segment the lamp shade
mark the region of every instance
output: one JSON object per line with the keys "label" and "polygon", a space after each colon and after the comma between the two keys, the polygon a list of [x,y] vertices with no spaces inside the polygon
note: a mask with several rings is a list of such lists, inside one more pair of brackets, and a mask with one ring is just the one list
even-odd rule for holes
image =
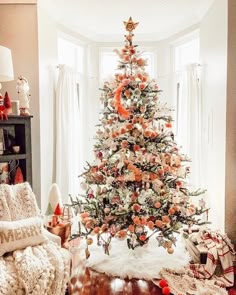
{"label": "lamp shade", "polygon": [[4,47],[0,45],[0,82],[10,81],[14,79],[13,67],[11,51],[9,48],[5,47]]}

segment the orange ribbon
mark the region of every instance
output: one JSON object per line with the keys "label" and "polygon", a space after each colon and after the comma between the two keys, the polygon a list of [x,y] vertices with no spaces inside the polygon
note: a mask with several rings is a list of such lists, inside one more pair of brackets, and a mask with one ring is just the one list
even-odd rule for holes
{"label": "orange ribbon", "polygon": [[122,83],[116,90],[114,98],[115,100],[115,108],[119,115],[121,115],[124,119],[128,119],[130,115],[130,112],[126,109],[125,108],[121,103],[121,97],[122,91],[124,87],[124,86]]}

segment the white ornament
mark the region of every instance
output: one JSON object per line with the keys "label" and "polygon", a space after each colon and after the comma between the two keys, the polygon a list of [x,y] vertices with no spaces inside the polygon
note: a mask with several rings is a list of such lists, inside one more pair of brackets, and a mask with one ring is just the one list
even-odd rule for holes
{"label": "white ornament", "polygon": [[121,169],[124,165],[125,164],[121,161],[120,161],[117,166],[118,169]]}
{"label": "white ornament", "polygon": [[80,185],[81,189],[86,190],[88,189],[88,184],[84,182],[80,182],[82,183]]}
{"label": "white ornament", "polygon": [[114,182],[114,177],[110,177],[112,176],[108,177],[106,182],[108,183],[106,184],[110,184],[108,185],[112,184],[113,180]]}
{"label": "white ornament", "polygon": [[117,147],[117,143],[113,143],[110,147],[111,147],[111,150],[116,151]]}
{"label": "white ornament", "polygon": [[53,211],[55,211],[57,204],[62,204],[61,197],[61,193],[59,188],[57,184],[55,183],[53,183],[50,188],[49,193],[49,195],[48,200],[52,207]]}

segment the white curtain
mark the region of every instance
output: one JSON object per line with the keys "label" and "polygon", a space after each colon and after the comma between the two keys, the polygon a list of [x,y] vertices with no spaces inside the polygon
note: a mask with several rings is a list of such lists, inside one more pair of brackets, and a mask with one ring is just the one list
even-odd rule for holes
{"label": "white curtain", "polygon": [[61,191],[62,199],[62,203],[67,203],[69,194],[75,196],[78,192],[79,159],[79,136],[80,138],[79,109],[78,84],[76,75],[73,69],[65,65],[59,65],[59,73],[56,92],[56,152],[55,175],[55,181],[58,185]]}
{"label": "white curtain", "polygon": [[176,78],[177,92],[177,142],[183,147],[182,150],[185,153],[190,157],[192,161],[190,165],[191,167],[191,172],[189,182],[194,188],[202,187],[203,183],[204,176],[202,151],[203,147],[202,140],[203,135],[202,132],[202,124],[203,118],[202,107],[201,84],[201,67],[197,64],[191,64],[187,65],[184,71],[179,73]]}

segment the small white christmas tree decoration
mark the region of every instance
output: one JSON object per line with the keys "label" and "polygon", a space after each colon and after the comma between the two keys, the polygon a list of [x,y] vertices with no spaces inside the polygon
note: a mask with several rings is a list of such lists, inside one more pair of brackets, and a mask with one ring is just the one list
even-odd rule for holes
{"label": "small white christmas tree decoration", "polygon": [[61,194],[59,187],[56,183],[53,183],[50,188],[49,192],[48,201],[51,206],[51,207],[53,211],[54,212],[58,204],[59,204],[60,207],[62,203]]}

